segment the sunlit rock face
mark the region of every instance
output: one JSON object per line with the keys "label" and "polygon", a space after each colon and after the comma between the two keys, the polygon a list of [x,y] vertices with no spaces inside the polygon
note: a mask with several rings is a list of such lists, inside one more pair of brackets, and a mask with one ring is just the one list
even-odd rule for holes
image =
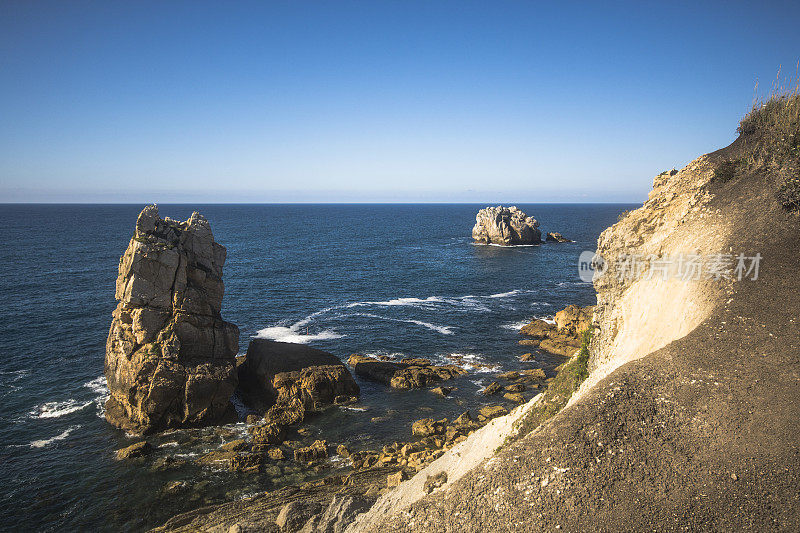
{"label": "sunlit rock face", "polygon": [[218,423],[232,416],[233,410],[229,400],[236,386],[235,356],[238,351],[239,328],[221,318],[221,310],[224,288],[222,277],[227,250],[214,240],[209,222],[197,212],[183,222],[160,218],[156,205],[149,205],[139,214],[134,235],[120,260],[115,296],[119,303],[114,311],[106,347],[105,374],[111,395],[106,405],[106,418],[112,425],[138,432],[150,432],[173,427],[196,426]]}
{"label": "sunlit rock face", "polygon": [[504,245],[537,244],[541,243],[541,232],[538,228],[539,224],[534,218],[528,216],[516,207],[506,207],[498,206],[481,209],[476,216],[476,223],[472,231],[472,237],[477,243]]}

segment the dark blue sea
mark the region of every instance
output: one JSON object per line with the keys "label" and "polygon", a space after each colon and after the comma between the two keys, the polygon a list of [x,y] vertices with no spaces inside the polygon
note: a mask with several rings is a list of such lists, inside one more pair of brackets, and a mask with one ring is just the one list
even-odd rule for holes
{"label": "dark blue sea", "polygon": [[[330,351],[345,360],[352,353],[423,357],[443,362],[460,361],[471,373],[453,383],[457,390],[446,400],[425,391],[395,391],[361,380],[361,402],[348,408],[333,408],[309,421],[310,437],[348,443],[353,448],[374,448],[390,441],[409,439],[411,421],[427,416],[452,416],[488,402],[478,391],[498,372],[519,368],[519,356],[530,349],[517,345],[519,326],[536,317],[549,317],[568,304],[594,304],[594,289],[577,278],[577,258],[582,250],[595,250],[597,236],[631,205],[560,205],[518,205],[547,231],[559,231],[575,243],[507,248],[471,245],[470,234],[479,205],[160,205],[161,215],[184,220],[196,209],[210,219],[216,240],[227,247],[223,317],[241,327],[240,353],[255,335],[291,342],[303,342]],[[33,531],[140,531],[160,524],[178,512],[250,495],[326,472],[309,472],[291,462],[258,474],[237,474],[196,465],[193,459],[244,433],[244,424],[200,430],[170,432],[152,438],[158,449],[152,456],[132,462],[115,462],[113,451],[136,441],[101,418],[106,391],[102,375],[105,342],[115,302],[114,286],[119,258],[131,237],[141,205],[0,205],[0,524],[2,529]],[[329,469],[346,468],[344,461],[333,457]],[[165,456],[179,461],[164,468]]]}

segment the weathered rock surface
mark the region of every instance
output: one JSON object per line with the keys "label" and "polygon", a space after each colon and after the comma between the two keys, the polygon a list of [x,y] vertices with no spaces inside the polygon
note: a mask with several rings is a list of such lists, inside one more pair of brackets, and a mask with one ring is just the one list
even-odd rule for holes
{"label": "weathered rock surface", "polygon": [[357,397],[360,392],[358,386],[343,363],[334,355],[324,351],[300,344],[278,342],[265,339],[255,338],[250,342],[244,361],[239,367],[239,388],[245,400],[250,406],[259,410],[265,410],[276,404],[288,404],[294,399],[299,399],[305,410],[315,410],[327,404],[335,403],[338,397]]}
{"label": "weathered rock surface", "polygon": [[305,533],[342,533],[353,520],[357,514],[366,510],[371,505],[372,501],[362,497],[356,497],[340,494],[336,494],[324,512],[312,518],[306,523],[301,531]]}
{"label": "weathered rock surface", "polygon": [[554,325],[538,318],[520,329],[519,333],[531,338],[520,340],[519,344],[531,346],[536,346],[541,350],[551,353],[564,356],[571,356],[580,348],[581,344],[580,334],[593,326],[594,306],[580,307],[575,305],[571,305],[556,313]]}
{"label": "weathered rock surface", "polygon": [[565,243],[569,243],[573,241],[565,237],[559,232],[548,232],[546,235],[546,242]]}
{"label": "weathered rock surface", "polygon": [[[733,146],[697,159],[682,170],[659,174],[645,206],[625,215],[601,235],[597,246],[609,269],[595,274],[598,303],[589,363],[590,374],[566,408],[458,480],[414,503],[406,500],[395,507],[376,505],[353,531],[525,531],[660,531],[665,530],[800,531],[798,436],[800,432],[800,361],[798,354],[800,299],[786,296],[799,292],[796,272],[800,230],[796,215],[788,215],[775,197],[775,175],[763,169],[723,182],[714,178],[719,163],[753,157],[757,140],[743,136]],[[762,257],[759,279],[675,278],[682,257],[689,253],[707,259],[739,252]],[[642,272],[656,274],[624,277],[625,259],[633,254],[643,258]],[[660,260],[674,261],[666,280],[657,274]],[[392,502],[393,492],[382,498]]]}
{"label": "weathered rock surface", "polygon": [[326,440],[318,440],[309,446],[300,448],[294,451],[294,460],[300,462],[309,462],[324,459],[328,457]]}
{"label": "weathered rock surface", "polygon": [[229,399],[236,385],[235,356],[238,350],[238,328],[222,319],[220,312],[224,290],[222,278],[226,249],[215,241],[208,221],[196,211],[185,223],[161,218],[155,205],[149,205],[138,216],[135,233],[120,261],[116,289],[117,307],[114,312],[106,346],[105,373],[110,393],[106,408],[106,418],[112,424],[135,432],[148,432],[173,427],[205,425],[217,423],[233,414]]}
{"label": "weathered rock surface", "polygon": [[541,244],[541,232],[538,228],[539,224],[534,218],[527,215],[516,207],[506,207],[498,206],[481,209],[476,216],[476,223],[472,231],[472,237],[476,242],[486,244],[510,245],[529,244]]}
{"label": "weathered rock surface", "polygon": [[300,531],[308,520],[322,509],[320,504],[315,501],[306,501],[298,500],[286,504],[281,510],[276,518],[276,524],[283,532],[295,532]]}
{"label": "weathered rock surface", "polygon": [[348,360],[348,364],[353,368],[354,372],[362,378],[386,384],[394,388],[402,389],[421,388],[463,375],[468,372],[456,365],[432,365],[429,360],[420,358],[408,359],[403,359],[399,362],[382,360],[372,357],[353,354]]}
{"label": "weathered rock surface", "polygon": [[130,459],[150,454],[154,448],[146,441],[142,441],[116,451],[116,459],[121,460]]}
{"label": "weathered rock surface", "polygon": [[581,307],[574,305],[569,305],[564,309],[556,313],[554,318],[556,327],[560,333],[570,335],[578,335],[583,331],[591,327],[593,318],[594,306]]}

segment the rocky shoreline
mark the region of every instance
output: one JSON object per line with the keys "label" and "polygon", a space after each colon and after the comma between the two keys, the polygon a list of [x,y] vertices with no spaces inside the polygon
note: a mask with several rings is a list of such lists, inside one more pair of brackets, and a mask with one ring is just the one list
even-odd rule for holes
{"label": "rocky shoreline", "polygon": [[[437,364],[423,357],[396,359],[385,356],[350,355],[346,364],[330,353],[304,345],[253,338],[245,354],[234,358],[233,335],[238,339],[238,328],[221,320],[222,277],[225,249],[214,241],[208,222],[196,212],[186,223],[160,218],[156,206],[147,206],[140,215],[130,245],[121,259],[116,295],[120,302],[113,318],[107,349],[106,366],[111,395],[105,417],[116,426],[148,437],[115,452],[120,461],[146,461],[154,473],[200,468],[283,480],[284,487],[255,498],[176,516],[159,529],[181,529],[186,523],[210,525],[210,521],[229,521],[225,509],[259,507],[258,523],[285,531],[338,529],[388,491],[423,470],[497,418],[541,395],[561,367],[549,363],[553,357],[567,357],[581,346],[578,334],[591,320],[591,310],[571,306],[555,315],[553,323],[536,320],[522,328],[519,343],[550,354],[545,360],[531,352],[522,355],[515,370],[498,373],[478,394],[485,399],[478,409],[463,411],[451,419],[435,416],[435,407],[407,428],[408,439],[370,448],[345,439],[335,443],[311,431],[303,422],[324,411],[358,405],[360,389],[353,376],[396,390],[427,389],[433,396],[448,397],[457,388],[452,384],[470,374],[455,354],[451,363]],[[162,489],[163,496],[205,503],[205,482],[168,481]],[[235,389],[244,423],[235,424],[234,406],[227,401]],[[428,493],[447,480],[434,477],[422,488]],[[224,372],[208,374],[207,368],[224,368]],[[212,401],[213,409],[199,407],[203,401]],[[252,514],[239,530],[253,525]]]}
{"label": "rocky shoreline", "polygon": [[[379,449],[356,449],[351,442],[332,442],[311,437],[297,421],[276,433],[272,432],[270,422],[260,421],[247,427],[247,435],[199,458],[198,463],[245,473],[266,473],[281,465],[294,464],[295,468],[323,475],[314,480],[268,492],[250,499],[218,505],[182,514],[168,521],[155,531],[185,531],[201,529],[238,527],[237,531],[319,531],[338,531],[352,521],[356,513],[363,512],[395,487],[429,467],[493,420],[504,417],[518,405],[529,408],[530,401],[543,395],[563,365],[543,368],[537,357],[522,357],[519,370],[497,373],[480,393],[488,403],[476,411],[466,411],[453,419],[429,417],[419,419],[408,428],[409,440],[388,444]],[[464,370],[454,365],[435,365],[424,359],[393,360],[353,355],[348,362],[356,375],[402,390],[410,385],[424,387],[436,394],[441,394],[442,383],[464,374]],[[559,312],[556,324],[546,323],[550,338],[576,342],[591,309],[571,307]],[[420,490],[430,492],[448,480],[433,477]],[[527,337],[542,324],[535,320],[520,330],[520,334]],[[331,461],[346,462],[334,475],[324,475]]]}

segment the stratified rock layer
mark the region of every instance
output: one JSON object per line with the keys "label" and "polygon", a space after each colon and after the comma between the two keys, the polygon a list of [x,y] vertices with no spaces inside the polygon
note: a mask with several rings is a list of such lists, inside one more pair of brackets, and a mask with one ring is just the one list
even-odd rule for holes
{"label": "stratified rock layer", "polygon": [[147,432],[173,427],[204,425],[218,422],[233,412],[229,399],[236,385],[235,356],[238,351],[239,330],[236,326],[223,320],[220,313],[224,290],[222,271],[226,256],[226,249],[215,241],[208,221],[196,211],[185,223],[161,218],[155,205],[149,205],[138,216],[135,233],[120,261],[116,289],[117,307],[114,312],[106,347],[105,373],[111,395],[106,405],[106,418],[112,424],[132,431]]}
{"label": "stratified rock layer", "polygon": [[538,228],[539,224],[533,217],[529,217],[515,206],[509,207],[498,206],[481,209],[476,216],[476,223],[472,231],[472,237],[476,242],[486,244],[510,245],[529,244],[541,244],[541,232]]}

